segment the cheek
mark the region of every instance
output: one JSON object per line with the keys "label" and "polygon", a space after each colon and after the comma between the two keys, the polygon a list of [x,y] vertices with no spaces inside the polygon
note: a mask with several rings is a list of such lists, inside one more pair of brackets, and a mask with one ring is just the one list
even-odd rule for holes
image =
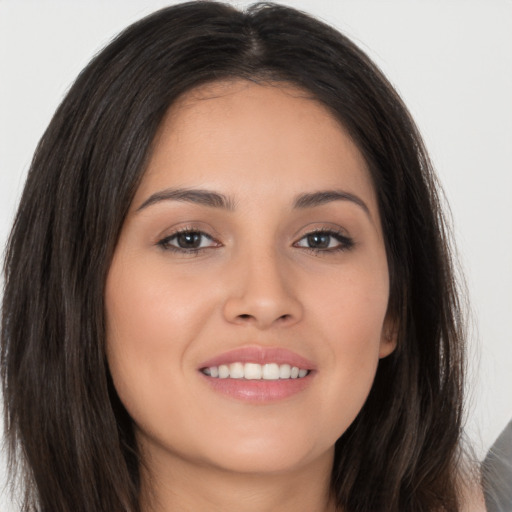
{"label": "cheek", "polygon": [[200,293],[195,282],[169,275],[168,268],[152,264],[134,264],[120,259],[114,261],[110,270],[106,286],[106,295],[107,339],[112,352],[119,345],[123,345],[123,351],[147,357],[151,354],[158,359],[158,352],[167,352],[173,349],[179,352],[181,340],[194,337],[195,330],[200,328],[202,324],[198,320],[208,307],[204,293]]}
{"label": "cheek", "polygon": [[310,293],[308,302],[314,324],[314,330],[322,346],[323,358],[328,366],[322,385],[324,391],[321,396],[319,405],[322,409],[325,418],[330,418],[330,423],[324,426],[330,429],[330,438],[337,438],[345,431],[355,418],[364,404],[372,386],[378,364],[388,300],[389,288],[387,268],[381,265],[377,267],[366,265],[352,267],[350,271],[343,271],[329,280],[325,279],[315,293]]}
{"label": "cheek", "polygon": [[196,284],[165,275],[169,271],[158,265],[148,263],[147,259],[141,258],[134,262],[128,257],[114,258],[107,280],[105,294],[107,329],[106,335],[107,343],[106,349],[110,372],[119,396],[133,418],[143,416],[137,412],[142,405],[155,402],[148,410],[158,410],[162,403],[169,403],[169,398],[164,396],[169,388],[183,383],[184,357],[202,327],[201,319],[207,317],[210,305],[204,294],[199,294]]}
{"label": "cheek", "polygon": [[308,296],[308,303],[307,308],[311,311],[312,318],[318,323],[318,328],[326,332],[328,337],[328,344],[334,350],[347,351],[355,355],[364,354],[368,351],[378,351],[380,344],[389,300],[389,279],[385,257],[362,258],[349,266],[343,266],[319,277],[317,286],[308,286],[312,291]]}

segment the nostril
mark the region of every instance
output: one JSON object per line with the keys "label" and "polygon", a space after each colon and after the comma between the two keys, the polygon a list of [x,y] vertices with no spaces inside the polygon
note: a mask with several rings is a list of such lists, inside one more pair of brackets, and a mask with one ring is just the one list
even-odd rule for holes
{"label": "nostril", "polygon": [[[248,314],[241,314],[237,316],[238,319],[243,321],[247,321],[255,318],[254,315]],[[285,314],[280,316],[275,320],[280,323],[288,321],[293,316],[289,314]]]}

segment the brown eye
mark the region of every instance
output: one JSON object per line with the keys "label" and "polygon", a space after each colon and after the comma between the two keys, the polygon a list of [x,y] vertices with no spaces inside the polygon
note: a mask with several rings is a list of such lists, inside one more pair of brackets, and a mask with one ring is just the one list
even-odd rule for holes
{"label": "brown eye", "polygon": [[198,232],[186,232],[184,233],[180,233],[175,236],[177,246],[184,249],[195,249],[200,248],[203,235]]}
{"label": "brown eye", "polygon": [[184,230],[166,237],[158,242],[158,245],[167,250],[171,250],[181,252],[194,252],[213,247],[217,247],[220,245],[207,234],[200,231]]}
{"label": "brown eye", "polygon": [[333,231],[316,231],[307,234],[297,242],[294,246],[320,252],[331,252],[347,250],[353,247],[354,241],[343,234]]}
{"label": "brown eye", "polygon": [[307,235],[306,240],[307,238],[307,243],[310,248],[325,249],[329,248],[331,241],[331,235],[324,233],[315,233],[313,234]]}

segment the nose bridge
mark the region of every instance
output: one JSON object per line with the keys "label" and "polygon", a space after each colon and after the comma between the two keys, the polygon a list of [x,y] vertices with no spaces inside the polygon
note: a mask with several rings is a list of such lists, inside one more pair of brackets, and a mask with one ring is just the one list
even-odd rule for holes
{"label": "nose bridge", "polygon": [[254,244],[239,253],[231,262],[233,284],[225,304],[225,316],[229,321],[239,323],[252,323],[261,328],[266,328],[277,322],[283,324],[291,324],[299,320],[302,314],[302,305],[298,299],[291,274],[290,263],[273,243]]}

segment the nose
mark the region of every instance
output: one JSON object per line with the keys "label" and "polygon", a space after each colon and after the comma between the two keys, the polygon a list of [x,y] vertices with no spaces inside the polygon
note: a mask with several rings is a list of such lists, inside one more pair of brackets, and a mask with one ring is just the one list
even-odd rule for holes
{"label": "nose", "polygon": [[251,325],[261,330],[276,326],[290,326],[300,321],[303,314],[303,307],[297,295],[296,281],[293,277],[293,273],[287,261],[280,261],[279,255],[273,253],[262,255],[255,254],[240,256],[237,261],[231,261],[230,285],[223,309],[224,317],[228,322],[243,325]]}

